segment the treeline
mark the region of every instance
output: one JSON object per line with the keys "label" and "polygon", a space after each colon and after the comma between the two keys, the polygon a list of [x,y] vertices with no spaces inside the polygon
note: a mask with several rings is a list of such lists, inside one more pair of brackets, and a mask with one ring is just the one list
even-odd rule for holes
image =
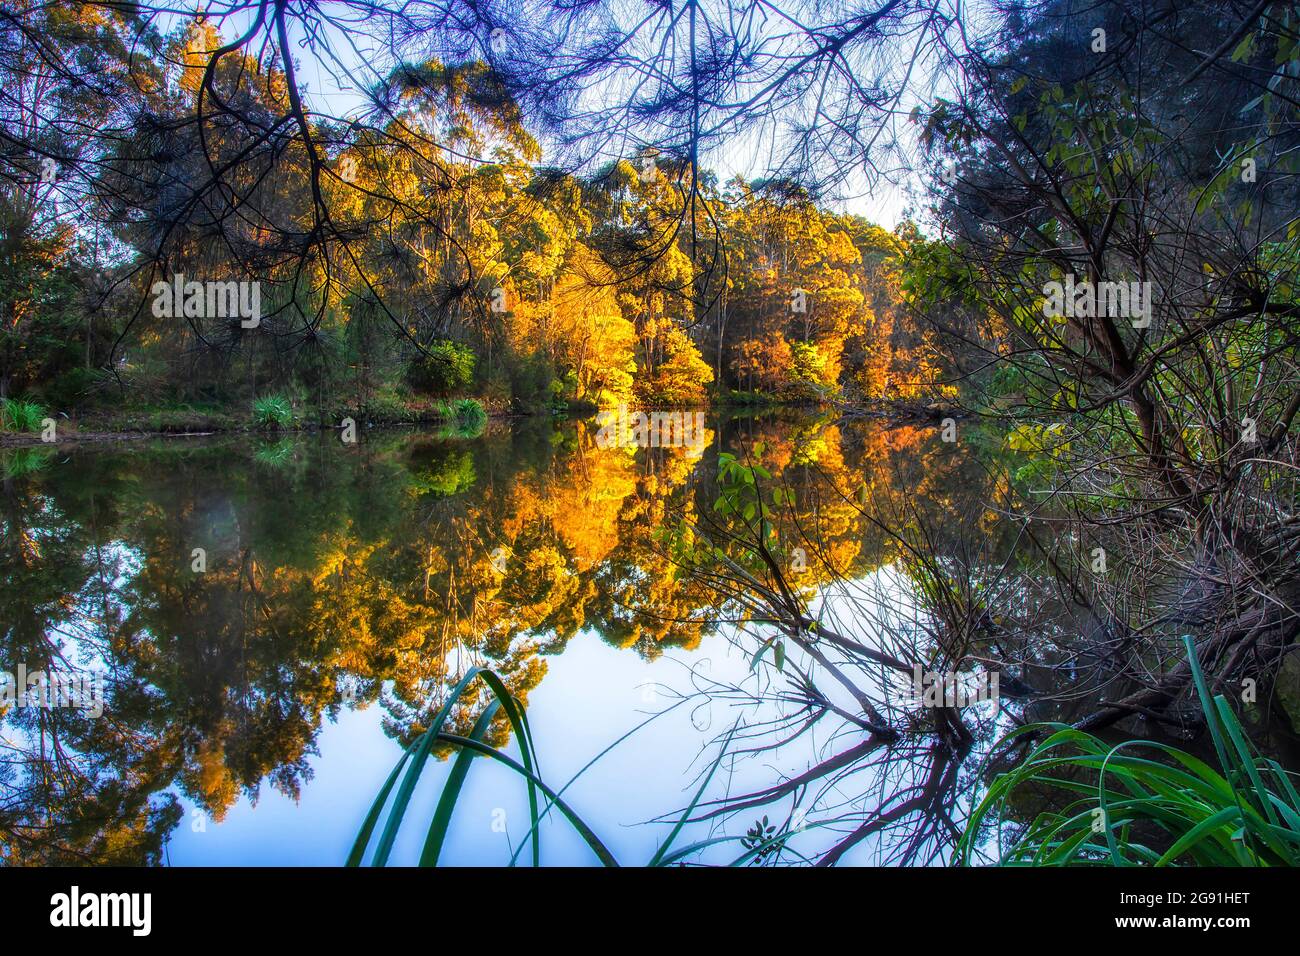
{"label": "treeline", "polygon": [[[580,177],[543,165],[542,150],[498,77],[483,62],[405,64],[372,91],[374,122],[351,126],[312,117],[310,137],[296,136],[283,120],[302,111],[280,71],[224,44],[214,26],[198,17],[168,37],[117,8],[33,3],[4,20],[5,121],[34,123],[22,141],[41,150],[0,145],[0,311],[0,396],[27,396],[64,411],[104,402],[229,404],[274,392],[326,414],[341,406],[381,414],[430,400],[469,393],[518,408],[699,404],[716,394],[748,401],[916,396],[940,377],[931,341],[905,321],[899,306],[901,257],[918,236],[909,226],[894,232],[821,208],[805,190],[781,180],[719,183],[681,157],[646,149]],[[82,69],[84,82],[70,82],[66,64]],[[232,283],[244,283],[241,313]]]}

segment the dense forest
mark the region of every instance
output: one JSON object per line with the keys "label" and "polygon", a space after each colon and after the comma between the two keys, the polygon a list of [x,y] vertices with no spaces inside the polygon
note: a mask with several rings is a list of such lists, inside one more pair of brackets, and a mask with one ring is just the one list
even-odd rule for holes
{"label": "dense forest", "polygon": [[[721,394],[746,401],[816,401],[840,398],[915,397],[937,385],[938,357],[927,334],[903,317],[899,270],[918,233],[911,225],[891,233],[855,216],[831,213],[799,184],[779,178],[725,183],[667,151],[647,150],[575,175],[550,166],[505,83],[482,61],[403,63],[371,93],[382,106],[384,124],[361,132],[313,117],[299,138],[281,132],[275,120],[293,112],[283,72],[231,49],[211,22],[198,16],[162,36],[115,9],[83,4],[33,5],[27,16],[6,21],[14,55],[4,60],[6,105],[18,115],[60,119],[25,131],[34,153],[11,152],[3,194],[4,320],[0,396],[30,400],[67,413],[128,403],[247,409],[258,395],[285,396],[312,421],[348,408],[399,421],[439,398],[469,394],[510,409],[700,405]],[[257,282],[258,321],[207,301],[204,283]],[[74,65],[86,82],[51,86],[48,58]],[[208,189],[192,188],[216,170],[222,175]]]}

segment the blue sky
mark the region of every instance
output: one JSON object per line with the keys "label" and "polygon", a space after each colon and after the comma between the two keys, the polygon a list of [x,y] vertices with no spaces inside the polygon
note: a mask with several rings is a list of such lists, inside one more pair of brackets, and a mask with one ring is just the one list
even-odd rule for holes
{"label": "blue sky", "polygon": [[[335,117],[349,120],[365,114],[367,104],[360,87],[380,79],[386,58],[377,39],[374,46],[367,49],[364,36],[334,37],[329,45],[339,59],[332,61],[306,48],[302,31],[291,29],[290,34],[300,81],[306,89],[308,108]],[[908,206],[924,201],[926,180],[910,169],[895,169],[887,179],[881,177],[870,188],[860,175],[852,176],[842,183],[838,195],[825,197],[824,204],[837,211],[856,213],[887,227],[893,227],[903,218]],[[765,176],[774,153],[774,139],[765,131],[728,137],[702,156],[702,164],[716,172],[722,183],[737,175],[751,180]],[[254,13],[239,4],[213,3],[204,4],[226,40],[238,35],[252,25]],[[895,110],[899,117],[909,114],[912,108],[927,101],[934,91],[924,89],[908,94]],[[159,28],[170,32],[186,19],[176,13],[162,13],[155,21]],[[610,141],[605,158],[614,158],[629,150],[636,155],[637,144]],[[911,138],[907,123],[901,122],[898,128],[905,141]],[[223,17],[218,14],[234,5],[237,12]],[[924,72],[918,69],[912,78],[915,82]],[[357,31],[363,32],[368,25],[360,24]]]}

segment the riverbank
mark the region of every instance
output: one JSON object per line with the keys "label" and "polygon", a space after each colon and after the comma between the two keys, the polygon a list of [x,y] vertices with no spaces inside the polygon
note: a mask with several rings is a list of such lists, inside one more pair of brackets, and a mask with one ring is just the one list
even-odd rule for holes
{"label": "riverbank", "polygon": [[[367,413],[342,408],[332,420],[298,418],[271,425],[255,420],[253,416],[241,417],[229,411],[182,406],[113,410],[98,410],[74,416],[55,415],[55,440],[51,442],[44,439],[40,426],[28,431],[0,431],[0,447],[27,447],[45,444],[117,442],[163,437],[200,437],[221,434],[296,434],[341,429],[350,417],[360,429],[415,425],[434,427],[454,426],[458,423],[447,402],[421,407],[405,407],[395,414],[392,409]],[[904,424],[963,416],[970,413],[956,405],[878,399],[866,402],[732,402],[723,398],[699,409],[763,412],[823,410],[846,417],[872,417]],[[545,410],[522,411],[508,403],[459,398],[456,402],[473,402],[482,410],[484,420],[503,421],[556,414]],[[595,417],[601,411],[590,405],[560,413],[575,419]]]}
{"label": "riverbank", "polygon": [[[177,406],[113,410],[99,409],[71,416],[60,413],[32,421],[24,430],[0,430],[0,447],[23,447],[53,443],[127,441],[153,437],[192,437],[234,433],[290,434],[343,429],[349,420],[359,428],[394,425],[419,425],[456,428],[469,433],[481,428],[489,420],[519,417],[510,407],[470,398],[464,398],[372,412],[341,408],[327,418],[294,414],[287,406],[276,417],[255,413],[241,417],[228,410]],[[49,438],[43,421],[54,421],[53,442]]]}

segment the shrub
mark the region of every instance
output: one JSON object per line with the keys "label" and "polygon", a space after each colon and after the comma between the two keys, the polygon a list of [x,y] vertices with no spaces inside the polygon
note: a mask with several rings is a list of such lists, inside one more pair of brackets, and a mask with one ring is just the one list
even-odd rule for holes
{"label": "shrub", "polygon": [[434,396],[447,396],[466,388],[472,383],[476,362],[476,355],[468,345],[448,340],[437,340],[427,347],[426,354],[416,357],[407,368],[406,377],[411,387],[418,392]]}
{"label": "shrub", "polygon": [[292,407],[288,399],[281,396],[264,396],[254,400],[253,405],[254,420],[258,428],[285,428],[290,426],[293,420]]}
{"label": "shrub", "polygon": [[466,438],[474,438],[481,434],[488,421],[487,412],[478,400],[465,398],[449,402],[440,402],[436,407],[437,414],[446,422],[445,437]]}
{"label": "shrub", "polygon": [[1013,770],[998,776],[972,814],[957,850],[960,861],[971,864],[982,824],[1010,818],[1015,792],[1023,788],[1039,793],[1054,790],[1068,798],[1065,807],[1040,812],[1002,853],[1002,865],[1108,865],[1300,866],[1300,798],[1290,773],[1255,750],[1223,694],[1211,696],[1198,663],[1191,637],[1184,637],[1184,644],[1217,759],[1217,769],[1180,748],[1154,741],[1134,740],[1116,744],[1062,724],[1032,724],[1012,732],[1002,743],[1028,735],[1046,735]]}
{"label": "shrub", "polygon": [[4,399],[0,404],[0,426],[9,431],[18,432],[29,432],[38,430],[45,415],[45,410],[36,403],[22,400]]}
{"label": "shrub", "polygon": [[459,399],[452,404],[453,420],[457,426],[467,429],[482,429],[487,423],[488,415],[481,403],[474,399]]}

